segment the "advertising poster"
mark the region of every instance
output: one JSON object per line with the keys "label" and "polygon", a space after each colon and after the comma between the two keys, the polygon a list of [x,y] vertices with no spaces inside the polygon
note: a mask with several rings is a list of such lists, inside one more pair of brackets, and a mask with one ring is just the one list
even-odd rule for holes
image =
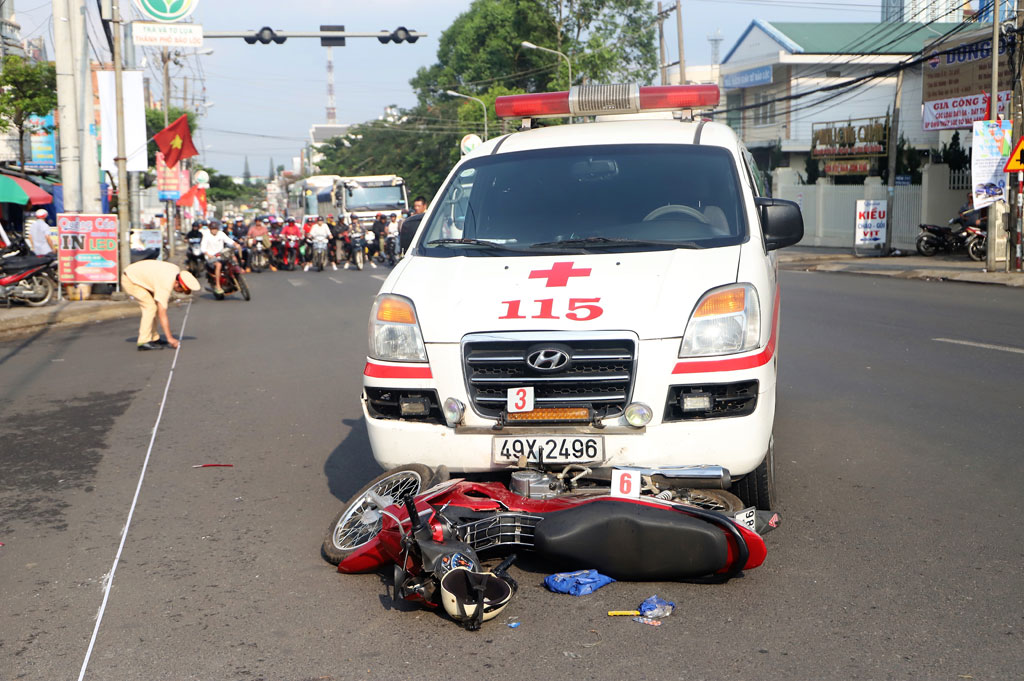
{"label": "advertising poster", "polygon": [[167,167],[162,153],[156,152],[156,164],[157,184],[160,201],[175,201],[180,198],[182,192],[180,186],[181,173],[178,166],[171,168]]}
{"label": "advertising poster", "polygon": [[972,193],[974,209],[984,208],[1000,200],[1007,201],[1007,174],[1002,171],[1013,149],[1012,138],[1012,121],[976,121],[973,125],[971,174],[972,178]]}
{"label": "advertising poster", "polygon": [[[924,49],[928,58],[923,66],[922,83],[923,130],[968,129],[974,121],[988,119],[987,107],[992,77],[992,42],[991,29],[980,29],[976,31],[957,33],[952,37],[940,39]],[[1010,55],[1015,48],[1015,36],[1011,33],[1002,35],[998,47],[999,51],[998,102],[1000,111],[1007,112],[1014,81]]]}
{"label": "advertising poster", "polygon": [[109,214],[91,215],[63,214],[57,215],[59,276],[61,283],[116,283],[118,275],[118,216]]}
{"label": "advertising poster", "polygon": [[855,238],[854,245],[855,249],[881,249],[885,243],[886,225],[887,201],[883,200],[857,200],[856,205]]}
{"label": "advertising poster", "polygon": [[54,117],[52,113],[44,117],[36,116],[29,116],[29,124],[34,131],[31,133],[29,147],[31,160],[26,161],[26,167],[32,169],[40,171],[52,171],[57,170],[57,150]]}

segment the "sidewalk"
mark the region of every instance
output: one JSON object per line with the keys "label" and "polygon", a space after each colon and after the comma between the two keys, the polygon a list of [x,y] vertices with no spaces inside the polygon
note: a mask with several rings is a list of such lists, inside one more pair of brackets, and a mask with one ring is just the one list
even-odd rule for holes
{"label": "sidewalk", "polygon": [[121,301],[105,300],[69,301],[65,299],[55,304],[39,307],[30,307],[22,305],[13,305],[8,309],[0,307],[0,341],[41,331],[48,327],[55,327],[86,324],[138,315],[138,305],[130,299]]}
{"label": "sidewalk", "polygon": [[830,272],[884,276],[906,279],[938,280],[1020,287],[1024,287],[1024,273],[1012,272],[986,272],[985,263],[972,261],[964,253],[923,257],[915,252],[907,255],[884,257],[855,257],[851,249],[819,248],[798,246],[780,250],[779,255],[779,265],[781,269],[788,270]]}

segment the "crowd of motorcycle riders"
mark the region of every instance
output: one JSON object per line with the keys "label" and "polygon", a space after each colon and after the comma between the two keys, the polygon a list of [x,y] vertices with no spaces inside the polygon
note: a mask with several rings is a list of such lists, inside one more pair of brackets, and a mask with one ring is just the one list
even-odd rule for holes
{"label": "crowd of motorcycle riders", "polygon": [[[223,220],[196,220],[187,234],[186,268],[198,277],[205,271],[212,270],[211,282],[221,282],[221,269],[236,259],[239,267],[246,273],[251,272],[304,269],[363,269],[364,265],[375,268],[380,264],[393,266],[400,257],[400,232],[402,221],[397,213],[378,213],[372,223],[353,214],[346,216],[306,216],[300,221],[294,217],[258,216],[248,223],[242,216],[228,217]],[[214,289],[215,294],[224,294],[219,287]],[[417,199],[417,204],[424,205],[425,200]]]}

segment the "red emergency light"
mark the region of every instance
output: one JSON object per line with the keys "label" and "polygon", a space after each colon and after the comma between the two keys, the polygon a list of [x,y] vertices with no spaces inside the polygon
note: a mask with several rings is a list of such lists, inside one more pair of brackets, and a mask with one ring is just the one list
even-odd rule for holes
{"label": "red emergency light", "polygon": [[717,85],[641,86],[634,85],[587,85],[574,87],[569,91],[502,96],[495,100],[496,115],[500,118],[526,118],[634,113],[714,107],[721,100]]}

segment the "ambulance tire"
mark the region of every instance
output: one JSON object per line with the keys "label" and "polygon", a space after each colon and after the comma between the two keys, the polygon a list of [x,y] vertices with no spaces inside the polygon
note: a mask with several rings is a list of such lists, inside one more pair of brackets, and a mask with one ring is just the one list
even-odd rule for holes
{"label": "ambulance tire", "polygon": [[739,480],[734,482],[731,487],[731,491],[743,501],[746,507],[755,507],[760,510],[772,510],[778,501],[776,492],[774,462],[774,442],[772,437],[769,442],[768,452],[759,466]]}

